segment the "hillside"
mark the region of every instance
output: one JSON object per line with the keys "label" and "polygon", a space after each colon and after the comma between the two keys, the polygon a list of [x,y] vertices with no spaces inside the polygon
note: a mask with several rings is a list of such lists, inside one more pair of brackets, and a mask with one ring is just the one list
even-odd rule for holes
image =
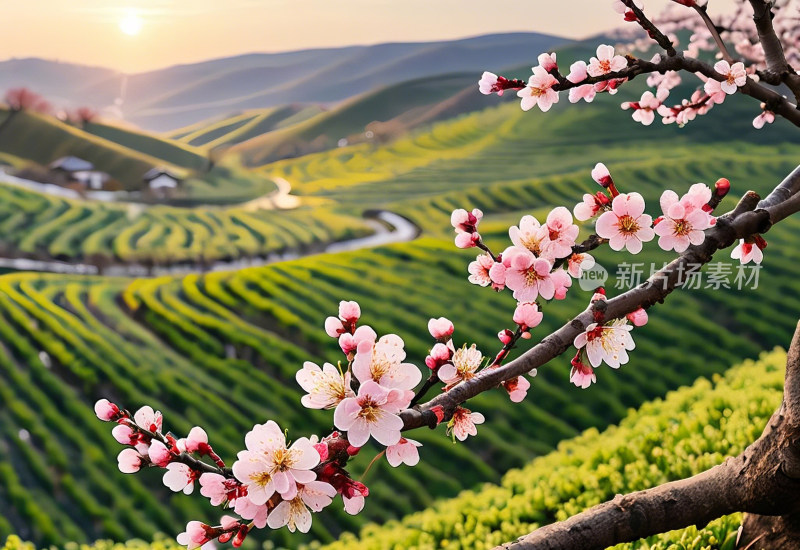
{"label": "hillside", "polygon": [[[27,86],[42,94],[54,103],[66,107],[86,105],[101,109],[114,105],[117,99],[122,99],[122,110],[125,119],[149,130],[167,131],[235,111],[297,103],[331,103],[340,101],[378,87],[427,76],[463,71],[478,72],[489,66],[509,67],[529,62],[530,54],[563,44],[566,39],[535,33],[513,33],[481,36],[452,41],[409,43],[395,43],[262,54],[251,54],[127,75],[114,71],[35,59],[17,59],[0,62],[0,92],[19,86]],[[124,82],[125,96],[118,98]]]}
{"label": "hillside", "polygon": [[[536,528],[611,498],[616,494],[638,490],[702,471],[741,451],[756,437],[781,400],[785,352],[777,350],[762,355],[758,361],[747,361],[710,380],[702,379],[628,413],[620,423],[601,432],[593,428],[559,445],[557,450],[535,460],[521,469],[508,472],[498,485],[487,485],[449,500],[440,500],[424,511],[381,526],[369,525],[357,536],[346,534],[337,542],[322,548],[329,550],[433,549],[443,547],[481,550],[511,540]],[[739,514],[715,520],[707,526],[693,527],[650,538],[644,541],[616,546],[616,550],[732,550],[740,520]],[[76,546],[75,550],[176,550],[181,547],[170,538],[150,544],[138,541],[121,544],[106,542]],[[34,545],[24,544],[15,536],[9,538],[1,550],[35,550]]]}
{"label": "hillside", "polygon": [[[240,448],[242,435],[256,419],[277,418],[294,432],[324,431],[330,422],[328,415],[302,409],[293,376],[304,360],[335,360],[335,345],[321,330],[322,322],[342,298],[360,301],[367,321],[380,332],[396,331],[406,340],[410,358],[419,364],[430,344],[424,330],[428,317],[444,315],[456,321],[458,343],[474,341],[487,353],[496,348],[495,333],[508,322],[512,299],[471,287],[465,277],[470,253],[453,249],[450,235],[372,250],[321,256],[233,272],[139,280],[23,274],[0,276],[0,392],[14,390],[13,406],[1,411],[0,497],[14,504],[0,513],[0,536],[13,532],[38,542],[151,536],[154,531],[174,532],[183,520],[208,514],[201,501],[160,491],[157,476],[124,476],[115,471],[113,441],[92,414],[90,403],[105,395],[134,407],[148,402],[164,411],[175,431],[186,431],[193,423],[208,427],[216,448],[227,458]],[[707,289],[675,293],[636,335],[637,347],[630,364],[618,371],[602,370],[595,391],[580,391],[567,383],[568,361],[542,368],[525,403],[511,407],[501,391],[476,398],[473,407],[487,415],[487,427],[468,445],[453,446],[441,432],[421,432],[414,436],[424,443],[423,464],[412,471],[379,464],[370,477],[371,501],[364,517],[351,518],[336,507],[316,521],[312,536],[326,543],[342,529],[355,530],[366,520],[385,521],[427,507],[431,501],[483,482],[499,480],[501,474],[555,448],[558,442],[590,427],[601,427],[623,418],[627,409],[700,377],[723,371],[728,365],[788,341],[800,304],[794,297],[792,264],[800,254],[791,244],[800,222],[791,218],[774,229],[767,238],[780,255],[768,255],[758,289],[744,291]],[[726,152],[703,149],[701,163],[691,147],[675,172],[659,158],[612,165],[620,185],[636,185],[650,202],[656,199],[664,177],[680,182],[711,181],[723,173],[739,188],[767,185],[790,167],[794,157],[757,148]],[[413,210],[431,226],[444,226],[452,206],[479,206],[489,213],[484,230],[498,246],[505,229],[521,216],[580,193],[590,184],[584,170],[470,191],[457,197],[420,199]],[[588,296],[577,290],[567,301],[551,304],[539,335],[547,332],[583,305]],[[648,246],[640,261],[660,262],[669,256]],[[604,252],[597,255],[600,262],[612,267],[618,259]],[[367,451],[354,466],[357,476],[371,457]],[[283,532],[269,535],[278,543],[288,540]],[[89,459],[69,460],[75,452]],[[409,498],[394,498],[399,489]]]}
{"label": "hillside", "polygon": [[[464,492],[455,499],[440,501],[427,510],[381,527],[369,526],[357,537],[345,535],[336,543],[322,547],[326,550],[432,549],[444,547],[468,550],[483,550],[514,539],[540,526],[566,517],[622,494],[654,486],[701,472],[740,452],[759,436],[767,421],[781,403],[786,352],[774,351],[730,369],[724,376],[714,376],[712,380],[703,379],[629,413],[619,424],[602,432],[592,429],[571,440],[560,444],[557,451],[535,460],[522,469],[508,472],[497,486],[487,485],[479,490]],[[702,526],[673,532],[636,543],[616,546],[615,550],[684,550],[733,549],[741,517],[735,514]]]}

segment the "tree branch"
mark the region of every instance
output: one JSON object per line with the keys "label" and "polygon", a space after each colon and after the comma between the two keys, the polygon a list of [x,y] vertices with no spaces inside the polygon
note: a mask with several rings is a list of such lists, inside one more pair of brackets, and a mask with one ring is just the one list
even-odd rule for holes
{"label": "tree branch", "polygon": [[[686,274],[696,265],[708,263],[716,251],[728,247],[738,239],[766,232],[773,225],[793,213],[800,211],[800,165],[760,203],[757,194],[749,191],[733,210],[718,218],[717,224],[706,232],[705,241],[700,245],[691,247],[641,285],[605,302],[605,319],[621,318],[641,307],[646,308],[662,300],[676,288],[682,285]],[[537,368],[565,352],[572,344],[576,336],[585,330],[594,321],[593,308],[591,304],[587,309],[568,323],[544,338],[535,346],[513,361],[501,367],[481,371],[473,378],[460,384],[424,404],[403,411],[399,414],[404,423],[404,430],[425,426],[435,427],[441,421],[431,409],[440,406],[444,413],[444,421],[449,420],[457,407],[469,399],[500,384]]]}
{"label": "tree branch", "polygon": [[753,10],[753,18],[761,45],[764,51],[767,70],[781,76],[781,78],[793,92],[796,100],[800,102],[800,75],[797,75],[787,62],[782,44],[774,28],[772,20],[771,2],[760,0],[749,0]]}
{"label": "tree branch", "polygon": [[800,350],[800,323],[788,352],[784,404],[771,418],[760,438],[739,455],[695,476],[624,496],[618,495],[612,500],[596,506],[567,520],[545,526],[497,549],[514,550],[566,550],[576,548],[584,550],[602,550],[608,547],[691,525],[703,525],[716,518],[735,512],[755,513],[747,518],[739,543],[741,548],[758,539],[757,548],[796,548],[800,531],[800,503],[796,496],[800,487],[799,466],[800,448],[796,437],[800,424],[800,389]]}

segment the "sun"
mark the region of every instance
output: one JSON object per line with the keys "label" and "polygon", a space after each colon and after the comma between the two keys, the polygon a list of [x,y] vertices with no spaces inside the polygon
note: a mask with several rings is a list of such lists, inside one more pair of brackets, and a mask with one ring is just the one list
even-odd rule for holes
{"label": "sun", "polygon": [[133,36],[138,35],[142,27],[142,19],[135,14],[127,14],[120,19],[118,24],[121,31],[128,36]]}

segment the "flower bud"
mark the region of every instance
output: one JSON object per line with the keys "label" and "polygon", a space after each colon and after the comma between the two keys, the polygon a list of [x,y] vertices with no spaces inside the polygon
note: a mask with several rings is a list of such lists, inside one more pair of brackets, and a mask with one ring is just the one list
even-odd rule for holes
{"label": "flower bud", "polygon": [[101,420],[106,421],[114,421],[121,417],[121,413],[118,406],[106,399],[100,399],[95,404],[94,408],[96,416]]}
{"label": "flower bud", "polygon": [[432,337],[438,341],[443,342],[447,342],[451,337],[454,331],[454,327],[453,323],[444,317],[441,317],[437,319],[430,319],[428,323],[428,329]]}

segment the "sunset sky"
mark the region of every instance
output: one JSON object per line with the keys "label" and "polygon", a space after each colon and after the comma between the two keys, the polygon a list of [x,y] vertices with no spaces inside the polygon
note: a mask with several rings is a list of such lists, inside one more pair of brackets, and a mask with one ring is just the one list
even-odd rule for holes
{"label": "sunset sky", "polygon": [[[270,52],[309,48],[385,42],[438,40],[507,31],[539,31],[570,37],[583,37],[616,26],[621,19],[610,7],[610,0],[339,0],[135,0],[31,0],[26,2],[10,2],[3,6],[3,39],[0,43],[0,59],[15,57],[37,57],[109,67],[127,72],[138,72],[170,65],[251,52]],[[645,0],[645,7],[650,14],[659,11],[669,0]],[[732,4],[735,0],[714,0],[714,8]]]}

